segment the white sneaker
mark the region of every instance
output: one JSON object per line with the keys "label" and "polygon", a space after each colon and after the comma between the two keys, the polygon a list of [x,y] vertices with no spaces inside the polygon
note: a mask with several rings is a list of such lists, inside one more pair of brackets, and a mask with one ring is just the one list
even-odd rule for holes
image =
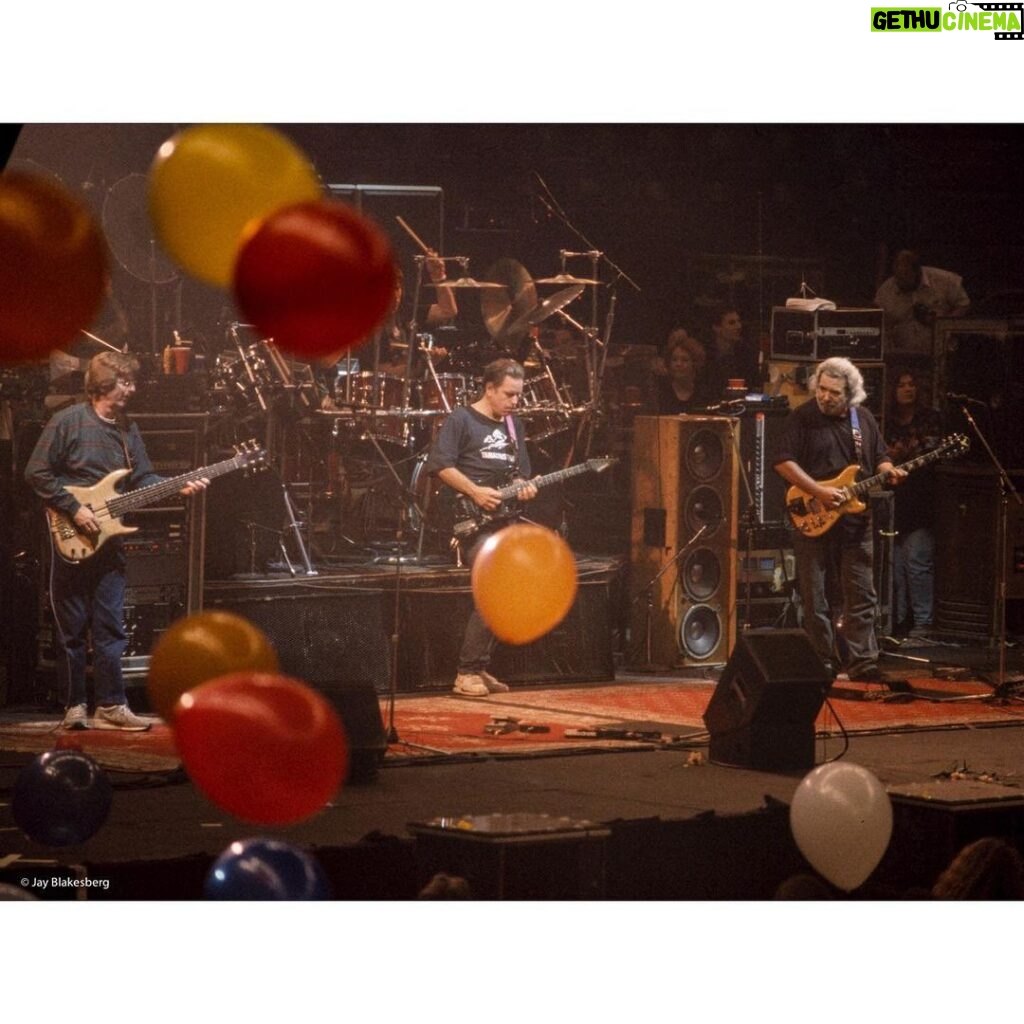
{"label": "white sneaker", "polygon": [[127,731],[146,731],[150,729],[152,724],[133,714],[126,703],[107,707],[97,707],[92,723],[94,728]]}
{"label": "white sneaker", "polygon": [[88,722],[87,705],[83,703],[67,708],[61,723],[60,728],[64,730],[84,730],[88,728]]}
{"label": "white sneaker", "polygon": [[510,687],[496,678],[485,670],[480,670],[478,674],[480,678],[486,687],[489,693],[509,692]]}
{"label": "white sneaker", "polygon": [[478,697],[487,697],[490,691],[481,676],[477,674],[465,674],[459,673],[453,687],[453,693],[465,696]]}

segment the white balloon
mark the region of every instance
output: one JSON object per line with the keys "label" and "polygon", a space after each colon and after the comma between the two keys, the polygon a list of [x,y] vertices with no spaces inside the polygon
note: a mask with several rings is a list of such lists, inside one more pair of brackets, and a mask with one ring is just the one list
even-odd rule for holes
{"label": "white balloon", "polygon": [[817,767],[802,780],[794,795],[790,810],[791,829],[798,848],[810,864],[826,879],[844,891],[851,891],[861,885],[878,865],[888,846],[892,830],[892,807],[887,793],[877,777],[865,768],[849,762],[836,762]]}

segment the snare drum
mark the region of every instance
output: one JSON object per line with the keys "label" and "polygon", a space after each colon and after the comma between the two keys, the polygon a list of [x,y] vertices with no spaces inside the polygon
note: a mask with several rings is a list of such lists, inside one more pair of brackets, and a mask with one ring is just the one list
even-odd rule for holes
{"label": "snare drum", "polygon": [[[408,418],[402,414],[404,382],[400,377],[368,371],[362,371],[351,376],[351,400],[356,416],[356,421],[369,434],[377,439],[406,444],[409,434]],[[343,403],[348,389],[346,380],[338,384]],[[366,410],[367,415],[360,416],[360,410]]]}

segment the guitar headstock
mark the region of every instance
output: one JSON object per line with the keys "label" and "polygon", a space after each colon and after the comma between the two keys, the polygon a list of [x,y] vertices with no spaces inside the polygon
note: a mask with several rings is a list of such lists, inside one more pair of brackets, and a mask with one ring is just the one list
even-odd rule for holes
{"label": "guitar headstock", "polygon": [[241,468],[248,472],[258,472],[267,468],[269,463],[268,453],[254,438],[233,446]]}
{"label": "guitar headstock", "polygon": [[595,473],[602,473],[618,462],[617,457],[604,457],[602,458],[595,458],[587,460],[587,465],[590,470]]}
{"label": "guitar headstock", "polygon": [[945,458],[957,457],[964,454],[970,450],[970,440],[965,434],[950,435],[943,439],[936,450],[940,457]]}

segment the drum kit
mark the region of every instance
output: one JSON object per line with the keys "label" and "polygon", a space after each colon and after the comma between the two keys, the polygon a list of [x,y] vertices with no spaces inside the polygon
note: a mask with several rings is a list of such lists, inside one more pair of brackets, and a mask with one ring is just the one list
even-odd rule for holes
{"label": "drum kit", "polygon": [[[378,483],[408,502],[409,520],[420,533],[420,548],[433,486],[424,469],[430,446],[453,409],[471,404],[482,392],[482,367],[492,359],[507,355],[519,361],[527,371],[518,413],[525,423],[527,439],[535,446],[549,446],[564,438],[570,459],[578,428],[596,406],[593,393],[578,403],[573,393],[579,382],[567,380],[565,353],[555,358],[541,342],[541,324],[556,316],[586,339],[588,334],[566,311],[597,280],[564,273],[534,281],[524,266],[512,259],[497,260],[481,281],[469,276],[467,259],[455,256],[460,271],[456,277],[423,286],[478,296],[487,339],[466,345],[450,327],[413,333],[414,323],[401,336],[413,339],[413,345],[387,337],[387,346],[404,354],[408,372],[403,376],[380,358],[384,343],[380,337],[357,351],[364,361],[351,352],[330,367],[314,368],[285,359],[272,339],[251,340],[246,324],[231,324],[227,330],[231,348],[218,355],[211,369],[213,405],[225,412],[244,410],[276,419],[302,420],[308,427],[302,431],[326,469],[323,480],[310,486],[328,497],[347,493],[350,485],[369,466]],[[537,286],[558,286],[546,299],[538,297]],[[391,523],[382,523],[383,530],[365,529],[364,533],[385,532]]]}

